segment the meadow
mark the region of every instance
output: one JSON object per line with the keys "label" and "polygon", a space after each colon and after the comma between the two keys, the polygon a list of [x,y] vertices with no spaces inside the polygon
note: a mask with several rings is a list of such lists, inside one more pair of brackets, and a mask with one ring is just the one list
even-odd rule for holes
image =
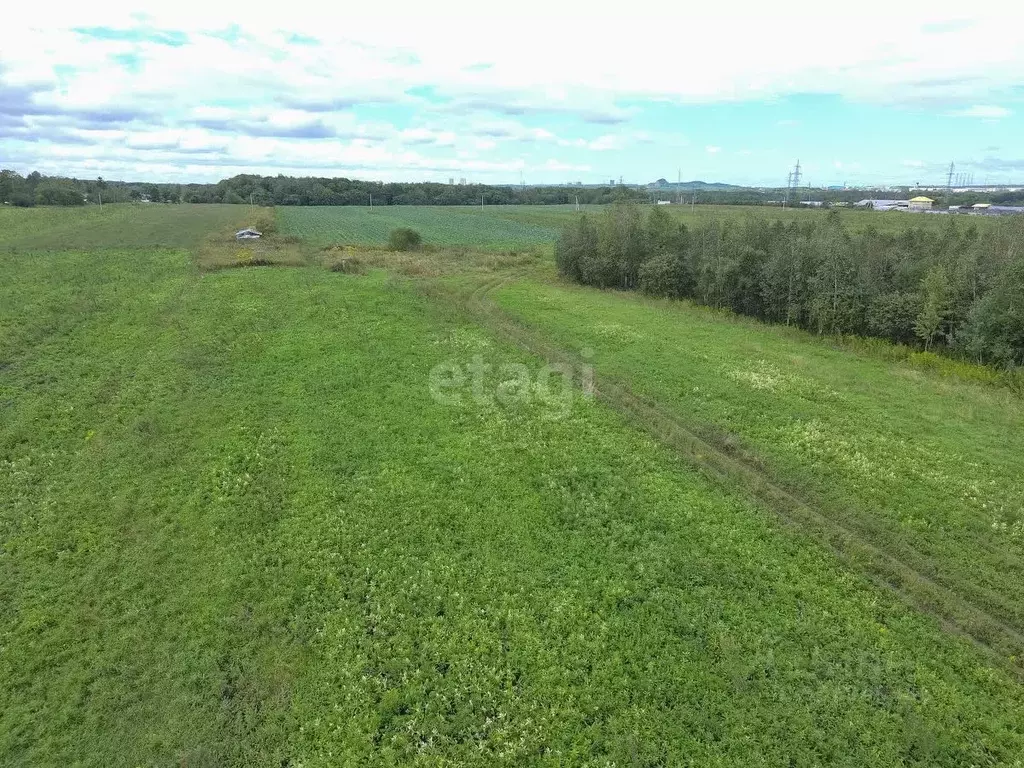
{"label": "meadow", "polygon": [[[442,207],[412,206],[374,207],[336,206],[332,207],[281,207],[277,212],[282,232],[300,237],[318,245],[384,245],[392,228],[411,227],[420,232],[428,246],[458,246],[489,250],[507,250],[551,247],[560,230],[576,216],[575,206],[499,206],[477,207],[446,206]],[[817,210],[767,207],[714,205],[689,207],[672,205],[666,208],[675,219],[693,226],[711,220],[742,220],[751,217],[800,222],[820,219],[824,212]],[[846,209],[841,212],[844,221],[853,232],[872,227],[882,231],[898,231],[911,225],[939,230],[948,217]],[[970,221],[980,227],[991,226],[991,219],[970,216]],[[601,206],[580,206],[583,211],[599,213]]]}
{"label": "meadow", "polygon": [[[827,534],[782,517],[769,499],[648,428],[625,404],[629,392],[776,483],[813,500],[822,514],[933,577],[940,587],[1011,628],[1018,625],[1021,400],[1011,391],[691,306],[560,284],[553,276],[545,223],[569,212],[508,209],[434,216],[428,208],[385,214],[455,247],[392,255],[375,248],[323,252],[324,245],[376,245],[383,215],[363,209],[280,209],[263,253],[302,254],[289,268],[256,265],[229,233],[250,215],[240,206],[107,206],[103,209],[0,211],[0,703],[0,763],[34,765],[850,765],[1019,765],[1024,749],[1021,669],[1000,644],[959,630],[937,605],[919,604]],[[562,353],[598,372],[598,396],[500,398],[498,365],[519,365],[534,377]],[[478,359],[494,367],[482,396],[442,403],[431,392],[433,371]],[[337,252],[365,260],[361,275],[331,270]]]}
{"label": "meadow", "polygon": [[504,284],[493,292],[497,304],[561,349],[589,349],[596,368],[658,403],[689,429],[757,467],[758,472],[800,493],[831,522],[824,535],[848,529],[947,589],[952,600],[963,600],[996,618],[992,626],[975,628],[982,633],[993,631],[995,622],[1009,626],[1007,649],[1018,654],[1024,619],[1018,588],[1024,573],[1024,401],[1010,389],[914,366],[910,360],[890,360],[871,354],[856,354],[792,329],[763,325],[686,303],[648,300],[616,292],[602,292],[534,282]]}
{"label": "meadow", "polygon": [[19,249],[31,250],[64,249],[98,250],[149,247],[187,248],[196,246],[212,232],[227,234],[249,224],[254,215],[248,207],[228,205],[204,205],[118,204],[114,205],[67,208],[40,207],[24,209],[0,207],[0,249],[14,250]]}

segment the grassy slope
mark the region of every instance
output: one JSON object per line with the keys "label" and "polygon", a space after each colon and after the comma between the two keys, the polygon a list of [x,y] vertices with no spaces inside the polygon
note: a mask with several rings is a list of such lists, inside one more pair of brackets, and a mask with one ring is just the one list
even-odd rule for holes
{"label": "grassy slope", "polygon": [[499,304],[568,348],[592,347],[597,368],[631,383],[632,388],[661,400],[690,423],[732,433],[768,460],[773,470],[795,486],[812,490],[840,520],[874,530],[873,538],[887,549],[916,560],[919,569],[1020,629],[1024,624],[1018,589],[1024,574],[1024,404],[1011,392],[947,378],[828,347],[801,333],[730,318],[698,307],[572,287],[523,283],[496,292]]}
{"label": "grassy slope", "polygon": [[724,764],[990,764],[1020,755],[1022,690],[967,647],[837,567],[828,555],[774,526],[772,517],[716,490],[603,408],[583,401],[562,421],[541,407],[460,409],[434,404],[426,394],[427,371],[437,362],[481,353],[493,362],[526,359],[409,291],[373,276],[356,278],[315,270],[238,270],[198,276],[184,252],[111,252],[3,257],[3,377],[0,393],[0,494],[4,498],[0,559],[0,760],[12,763],[131,764],[178,761],[188,765],[388,762],[493,764],[718,761]]}

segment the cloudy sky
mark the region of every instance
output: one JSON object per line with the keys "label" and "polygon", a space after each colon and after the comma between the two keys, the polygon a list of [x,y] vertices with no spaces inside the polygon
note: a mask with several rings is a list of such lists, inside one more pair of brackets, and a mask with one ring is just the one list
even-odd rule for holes
{"label": "cloudy sky", "polygon": [[191,3],[180,1],[157,4],[37,4],[6,12],[0,46],[0,167],[53,174],[155,181],[209,181],[240,173],[346,176],[371,179],[447,181],[451,176],[477,182],[651,181],[659,177],[780,185],[798,157],[811,184],[940,182],[951,160],[981,183],[1024,179],[1024,13],[1015,3],[822,3],[743,10],[740,3],[666,4],[578,4],[570,2],[456,3],[353,2]]}

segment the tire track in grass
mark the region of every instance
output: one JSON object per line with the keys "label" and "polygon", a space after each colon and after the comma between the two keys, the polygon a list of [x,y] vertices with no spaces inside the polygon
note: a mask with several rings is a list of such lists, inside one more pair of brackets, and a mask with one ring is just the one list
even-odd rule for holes
{"label": "tire track in grass", "polygon": [[[967,638],[1024,681],[1024,633],[924,573],[921,565],[913,563],[915,551],[896,553],[871,539],[871,535],[839,520],[797,490],[777,482],[756,456],[739,453],[734,436],[727,433],[708,434],[708,426],[685,423],[673,410],[655,400],[637,395],[625,383],[594,371],[595,396],[674,451],[714,481],[730,489],[740,486],[753,498],[777,514],[786,525],[806,535],[835,554],[849,568],[866,576],[872,583],[896,593],[906,604],[937,619],[945,630]],[[544,337],[501,309],[488,295],[523,275],[515,271],[456,286],[428,283],[422,290],[437,299],[455,303],[500,337],[550,361],[577,367],[585,363],[580,356],[551,344]]]}

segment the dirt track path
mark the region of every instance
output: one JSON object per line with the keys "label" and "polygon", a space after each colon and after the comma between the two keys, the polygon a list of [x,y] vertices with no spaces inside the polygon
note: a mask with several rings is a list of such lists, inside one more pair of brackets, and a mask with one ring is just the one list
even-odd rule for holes
{"label": "dirt track path", "polygon": [[[967,637],[1019,677],[1024,680],[1024,631],[1003,621],[926,573],[930,566],[924,557],[906,545],[897,549],[885,545],[882,531],[862,519],[857,523],[841,520],[838,511],[825,508],[796,489],[781,484],[755,455],[739,450],[731,436],[718,431],[710,435],[706,425],[688,424],[670,407],[632,392],[627,383],[595,372],[596,396],[730,492],[738,487],[773,512],[786,524],[831,550],[846,566],[870,579],[873,583],[891,591],[916,610],[936,618],[945,630]],[[458,289],[433,285],[426,292],[460,306],[498,336],[548,360],[576,367],[585,364],[581,357],[552,343],[502,310],[488,295],[523,275],[513,272],[483,279]]]}

